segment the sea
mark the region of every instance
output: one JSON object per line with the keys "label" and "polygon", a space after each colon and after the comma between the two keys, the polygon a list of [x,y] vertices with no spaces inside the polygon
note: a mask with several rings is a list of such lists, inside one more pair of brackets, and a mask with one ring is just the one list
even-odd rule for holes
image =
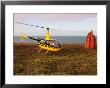
{"label": "sea", "polygon": [[[63,44],[84,44],[86,40],[86,36],[52,36],[52,39],[54,39],[59,42]],[[35,43],[36,41],[29,39],[21,40],[19,36],[14,36],[13,41],[14,39],[14,43]],[[46,37],[42,36],[38,36],[35,38],[43,38],[43,39]],[[35,37],[34,35],[33,37]]]}

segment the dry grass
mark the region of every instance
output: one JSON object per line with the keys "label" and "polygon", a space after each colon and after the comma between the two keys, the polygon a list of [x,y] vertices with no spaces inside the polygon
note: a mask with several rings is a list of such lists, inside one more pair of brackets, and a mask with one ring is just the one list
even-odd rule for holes
{"label": "dry grass", "polygon": [[86,49],[82,48],[82,45],[76,44],[64,44],[62,50],[58,52],[50,52],[46,54],[44,53],[47,51],[43,50],[38,53],[39,52],[37,52],[39,48],[37,45],[29,44],[14,44],[14,75],[96,75],[97,73],[97,50],[95,49]]}

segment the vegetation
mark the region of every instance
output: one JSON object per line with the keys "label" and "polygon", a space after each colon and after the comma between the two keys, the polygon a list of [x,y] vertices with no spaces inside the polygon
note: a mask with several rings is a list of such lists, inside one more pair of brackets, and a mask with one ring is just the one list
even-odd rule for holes
{"label": "vegetation", "polygon": [[45,52],[47,51],[43,50],[39,51],[41,52],[36,52],[40,49],[39,48],[37,45],[31,44],[15,44],[14,42],[14,75],[96,75],[97,73],[97,50],[95,49],[84,49],[81,44],[63,44],[63,47],[61,51],[57,52],[48,52],[46,55]]}

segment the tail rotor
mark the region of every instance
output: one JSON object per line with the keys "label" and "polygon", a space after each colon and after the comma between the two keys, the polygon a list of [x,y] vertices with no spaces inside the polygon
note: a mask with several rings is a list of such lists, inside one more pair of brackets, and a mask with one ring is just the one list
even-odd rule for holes
{"label": "tail rotor", "polygon": [[28,39],[28,35],[24,34],[25,33],[20,33],[20,38],[21,40],[25,40]]}

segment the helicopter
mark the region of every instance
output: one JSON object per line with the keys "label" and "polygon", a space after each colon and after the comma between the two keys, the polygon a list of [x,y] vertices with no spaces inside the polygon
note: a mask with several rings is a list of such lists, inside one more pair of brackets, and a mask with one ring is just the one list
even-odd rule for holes
{"label": "helicopter", "polygon": [[[46,30],[45,38],[43,39],[38,37],[38,38],[31,36],[29,36],[25,34],[21,33],[20,38],[21,39],[27,39],[25,38],[33,40],[37,42],[37,44],[40,48],[38,51],[39,53],[42,49],[47,50],[45,54],[49,52],[49,51],[56,52],[54,51],[58,52],[57,51],[61,50],[62,46],[61,48],[61,43],[57,41],[56,40],[51,38],[50,35],[49,31],[50,29],[51,28],[47,28],[33,25],[22,23],[18,22],[14,22],[16,23],[26,25],[32,26],[36,27],[45,28]],[[52,29],[50,30],[54,30],[56,29]]]}

